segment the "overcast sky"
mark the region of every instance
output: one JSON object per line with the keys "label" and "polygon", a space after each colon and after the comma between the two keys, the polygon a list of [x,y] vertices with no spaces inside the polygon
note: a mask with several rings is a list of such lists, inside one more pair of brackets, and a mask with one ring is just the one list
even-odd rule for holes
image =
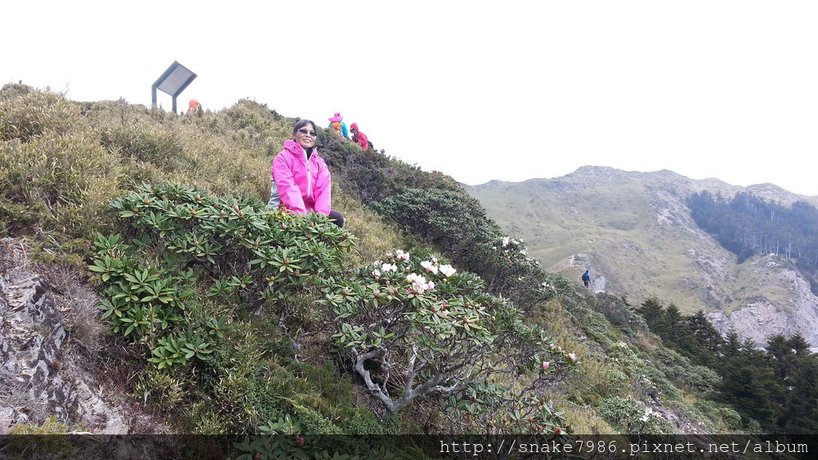
{"label": "overcast sky", "polygon": [[[356,122],[380,150],[427,170],[439,170],[473,186],[494,179],[512,181],[563,176],[586,164],[638,171],[670,170],[695,179],[714,177],[738,186],[769,182],[801,194],[818,195],[818,172],[813,167],[818,147],[818,1],[736,1],[633,1],[348,1],[270,2],[253,1],[209,2],[140,0],[132,2],[27,0],[4,3],[0,15],[0,84],[18,81],[64,93],[70,99],[86,101],[126,99],[129,103],[151,105],[151,85],[174,60],[199,75],[178,100],[180,110],[194,97],[207,109],[219,110],[247,97],[288,116],[310,118],[325,127],[333,112],[341,112],[346,123]],[[169,111],[171,97],[159,92],[159,102]]]}

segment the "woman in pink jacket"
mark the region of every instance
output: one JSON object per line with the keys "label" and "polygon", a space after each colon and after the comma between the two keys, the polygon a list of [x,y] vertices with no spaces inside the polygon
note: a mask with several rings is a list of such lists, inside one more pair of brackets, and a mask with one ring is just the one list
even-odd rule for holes
{"label": "woman in pink jacket", "polygon": [[272,177],[271,197],[268,207],[282,206],[289,211],[296,214],[305,214],[309,212],[317,212],[328,216],[331,221],[340,227],[344,227],[345,219],[341,213],[331,209],[331,176],[325,162],[319,155],[315,146],[317,135],[315,124],[309,120],[300,120],[294,125],[293,138],[285,141],[283,150],[277,154],[272,163],[271,173]]}

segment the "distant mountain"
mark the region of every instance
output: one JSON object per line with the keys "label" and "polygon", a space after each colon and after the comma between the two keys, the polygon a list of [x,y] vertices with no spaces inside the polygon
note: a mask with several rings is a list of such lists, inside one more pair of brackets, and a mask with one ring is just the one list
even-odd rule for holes
{"label": "distant mountain", "polygon": [[690,194],[703,191],[728,197],[742,191],[787,206],[801,200],[818,207],[818,198],[797,195],[772,184],[763,184],[746,187],[733,186],[717,179],[694,180],[667,170],[647,173],[623,171],[607,167],[585,166],[568,175],[552,179],[534,179],[517,183],[494,181],[468,188],[470,193],[481,202],[488,212],[511,236],[524,239],[531,255],[537,258],[547,269],[565,274],[578,282],[582,271],[589,267],[594,278],[592,288],[625,297],[634,306],[651,297],[673,304],[687,314],[702,309],[723,333],[734,327],[740,335],[755,340],[760,346],[770,334],[799,332],[814,346],[818,346],[818,299],[810,290],[810,283],[788,259],[774,255],[756,256],[739,264],[735,255],[724,248],[693,221],[686,199]]}

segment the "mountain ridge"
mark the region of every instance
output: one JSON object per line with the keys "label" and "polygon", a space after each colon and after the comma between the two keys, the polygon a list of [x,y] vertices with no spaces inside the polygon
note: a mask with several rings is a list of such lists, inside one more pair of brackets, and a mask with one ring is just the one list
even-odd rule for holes
{"label": "mountain ridge", "polygon": [[650,172],[624,171],[609,167],[583,166],[571,174],[551,179],[531,179],[520,182],[491,181],[468,189],[507,232],[525,238],[530,252],[548,269],[577,279],[584,268],[590,268],[597,279],[604,278],[604,283],[595,285],[596,289],[627,297],[635,304],[654,297],[671,302],[687,313],[705,310],[723,334],[735,328],[742,336],[762,345],[768,334],[801,332],[813,346],[818,346],[817,322],[818,300],[809,290],[809,281],[787,261],[775,256],[757,256],[741,264],[709,234],[695,224],[685,201],[690,194],[704,191],[729,197],[743,191],[787,207],[800,200],[818,207],[818,198],[795,194],[773,184],[756,184],[748,187],[736,186],[715,178],[691,179],[669,170]]}
{"label": "mountain ridge", "polygon": [[764,182],[746,186],[734,185],[716,177],[709,177],[701,179],[693,179],[669,169],[664,169],[653,171],[641,171],[625,170],[607,166],[598,166],[586,165],[578,168],[573,172],[560,176],[550,178],[542,177],[536,177],[519,181],[509,181],[498,179],[493,179],[479,184],[463,186],[473,189],[478,189],[488,187],[494,187],[511,184],[522,184],[531,182],[561,180],[567,178],[577,178],[587,176],[599,175],[604,172],[613,173],[619,173],[656,176],[665,175],[699,183],[704,186],[722,188],[729,190],[742,190],[750,192],[762,197],[769,196],[773,199],[787,203],[794,199],[809,202],[813,204],[818,204],[818,196],[799,194],[788,190],[774,183]]}

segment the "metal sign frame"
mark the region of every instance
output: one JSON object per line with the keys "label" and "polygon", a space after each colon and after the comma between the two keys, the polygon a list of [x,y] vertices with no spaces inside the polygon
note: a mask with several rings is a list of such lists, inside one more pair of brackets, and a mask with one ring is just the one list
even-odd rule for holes
{"label": "metal sign frame", "polygon": [[190,84],[198,75],[188,69],[175,60],[168,68],[156,81],[152,86],[152,107],[156,109],[157,103],[157,90],[161,90],[172,97],[172,110],[176,114],[177,104],[177,98]]}

